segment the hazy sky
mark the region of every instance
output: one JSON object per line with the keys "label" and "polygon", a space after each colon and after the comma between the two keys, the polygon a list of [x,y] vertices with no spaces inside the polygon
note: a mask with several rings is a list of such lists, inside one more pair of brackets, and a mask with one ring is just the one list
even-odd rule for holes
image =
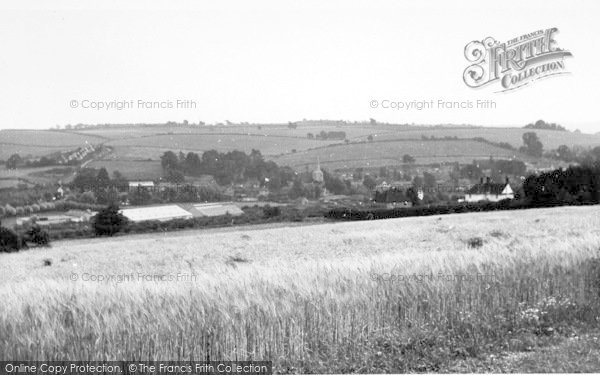
{"label": "hazy sky", "polygon": [[[168,120],[198,122],[285,122],[289,120],[316,119],[376,120],[398,123],[466,123],[488,125],[522,125],[540,118],[589,132],[600,131],[598,101],[600,48],[597,27],[600,5],[598,1],[353,1],[225,1],[203,2],[141,1],[137,2],[105,1],[27,1],[3,1],[0,6],[0,128],[48,128],[58,124],[163,122]],[[557,45],[572,52],[574,57],[565,60],[566,68],[572,74],[546,78],[514,92],[495,93],[499,87],[467,88],[461,76],[469,64],[464,56],[465,44],[491,36],[503,42],[535,30],[558,27]],[[496,109],[449,109],[399,110],[371,107],[370,102],[428,100],[441,101],[494,100]],[[195,101],[196,108],[139,108],[139,100],[170,102],[176,107],[178,99]],[[132,108],[101,110],[81,107],[112,101],[133,101]]]}

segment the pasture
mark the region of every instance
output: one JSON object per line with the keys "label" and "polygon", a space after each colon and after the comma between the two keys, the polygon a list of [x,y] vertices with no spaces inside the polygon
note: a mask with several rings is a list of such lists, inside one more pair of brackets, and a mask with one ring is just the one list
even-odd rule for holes
{"label": "pasture", "polygon": [[148,136],[140,138],[109,141],[108,146],[114,147],[116,154],[123,158],[149,158],[158,159],[164,150],[204,152],[213,149],[221,152],[237,150],[249,153],[254,149],[258,149],[265,155],[275,155],[285,153],[290,153],[294,150],[303,150],[324,145],[322,141],[312,140],[296,137],[238,134],[179,134]]}
{"label": "pasture", "polygon": [[[559,343],[571,325],[591,328],[598,326],[600,223],[597,207],[566,207],[505,212],[481,213],[276,228],[212,230],[58,242],[50,248],[0,255],[0,357],[17,360],[86,358],[92,360],[149,359],[174,360],[232,359],[271,359],[278,371],[341,372],[471,371],[469,361],[488,361],[492,352],[497,357],[541,352],[543,342]],[[590,351],[583,351],[570,357],[573,367]]]}
{"label": "pasture", "polygon": [[22,156],[42,156],[59,151],[65,151],[82,147],[86,141],[92,144],[102,143],[105,139],[101,137],[91,134],[83,134],[71,132],[64,132],[45,130],[0,130],[0,159],[5,160],[13,154],[17,153]]}
{"label": "pasture", "polygon": [[[0,131],[0,159],[6,159],[15,152],[25,156],[43,156],[60,150],[73,149],[82,145],[86,141],[96,144],[103,143],[114,151],[106,159],[118,162],[156,161],[167,150],[200,153],[212,149],[222,152],[237,150],[249,152],[253,149],[260,150],[263,155],[281,165],[303,168],[307,164],[314,164],[318,156],[326,167],[333,169],[365,167],[375,167],[397,164],[404,153],[412,154],[420,164],[447,162],[469,163],[475,158],[486,158],[490,156],[504,158],[515,156],[526,159],[517,152],[467,140],[466,138],[481,137],[493,142],[507,142],[517,148],[522,145],[522,134],[527,131],[535,131],[546,149],[553,149],[562,144],[570,146],[594,146],[600,142],[600,135],[516,128],[494,128],[455,126],[442,127],[374,124],[334,124],[326,122],[302,123],[292,130],[285,124],[197,126],[169,125],[146,126],[142,125],[127,125],[73,131],[9,130]],[[371,134],[375,141],[371,144],[354,144],[346,145],[340,140],[307,139],[307,133],[317,134],[321,132],[344,131],[351,142],[366,141]],[[113,163],[93,163],[94,168],[103,165],[112,170],[121,168],[136,178],[151,178],[161,175],[154,165],[149,173],[136,173],[136,163],[117,165]],[[461,140],[420,141],[422,136],[442,138],[447,137],[457,137]]]}
{"label": "pasture", "polygon": [[319,148],[271,158],[280,165],[286,165],[298,169],[302,169],[306,166],[313,166],[318,158],[323,166],[330,169],[368,167],[375,167],[402,164],[402,158],[405,153],[413,156],[417,164],[427,164],[437,162],[451,162],[458,161],[469,164],[474,158],[487,159],[491,156],[498,158],[509,158],[516,157],[522,160],[528,160],[528,157],[523,155],[519,152],[506,149],[479,142],[467,140],[437,140],[433,141],[411,140],[399,140],[359,143]]}
{"label": "pasture", "polygon": [[[517,149],[523,145],[522,135],[526,132],[535,132],[546,149],[555,149],[561,145],[566,145],[570,147],[577,146],[590,146],[594,147],[600,143],[600,134],[590,134],[533,129],[492,127],[442,127],[436,128],[430,127],[400,128],[396,129],[392,126],[388,126],[372,132],[375,140],[416,139],[420,139],[422,135],[429,137],[433,136],[437,138],[452,137],[456,137],[464,139],[477,137],[481,137],[493,142],[507,142]],[[351,139],[354,141],[361,140],[366,140],[366,136],[359,136]]]}

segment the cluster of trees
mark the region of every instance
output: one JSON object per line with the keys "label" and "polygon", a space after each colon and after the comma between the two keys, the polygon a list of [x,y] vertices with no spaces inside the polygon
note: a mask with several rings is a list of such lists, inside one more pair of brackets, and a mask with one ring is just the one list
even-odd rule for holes
{"label": "cluster of trees", "polygon": [[21,158],[19,154],[13,154],[6,160],[5,164],[5,168],[10,170],[14,170],[16,169],[24,163],[23,159]]}
{"label": "cluster of trees", "polygon": [[346,132],[342,131],[332,131],[324,132],[326,131],[322,131],[319,133],[315,134],[311,133],[307,133],[307,138],[310,139],[333,140],[345,140],[346,138]]}
{"label": "cluster of trees", "polygon": [[206,186],[199,187],[191,185],[183,185],[176,188],[172,187],[166,187],[159,190],[142,187],[131,190],[127,195],[129,202],[133,205],[141,205],[167,203],[190,202],[211,202],[222,201],[228,198],[218,190],[214,188]]}
{"label": "cluster of trees", "polygon": [[56,188],[49,186],[37,186],[26,189],[18,189],[14,188],[8,189],[0,189],[0,201],[5,205],[9,205],[14,207],[21,206],[22,207],[35,204],[41,204],[41,202],[45,202],[50,203],[55,198]]}
{"label": "cluster of trees", "polygon": [[[309,174],[296,176],[294,179],[291,187],[287,194],[290,199],[295,199],[301,197],[312,199],[317,199],[322,196],[323,190],[320,185],[313,185]],[[322,169],[323,175],[323,187],[330,193],[338,195],[350,195],[358,192],[352,185],[350,181],[345,181],[334,175],[325,169]]]}
{"label": "cluster of trees", "polygon": [[[544,152],[544,148],[542,143],[535,132],[527,132],[523,134],[523,141],[524,145],[520,148],[520,151],[535,157],[545,157],[564,161],[569,163],[590,164],[596,163],[600,161],[600,146],[586,149],[579,147],[571,148],[566,145],[560,145],[557,149]],[[560,125],[558,129],[550,129],[562,131]],[[549,124],[553,126],[554,124]]]}
{"label": "cluster of trees", "polygon": [[118,206],[114,204],[109,204],[107,207],[99,211],[92,219],[92,225],[97,236],[112,236],[125,228],[128,224],[128,220],[120,211]]}
{"label": "cluster of trees", "polygon": [[113,172],[112,179],[105,168],[96,169],[92,168],[83,168],[77,174],[71,184],[71,189],[80,192],[79,201],[85,203],[109,204],[117,202],[122,198],[120,192],[127,191],[129,186],[127,179],[118,171]]}
{"label": "cluster of trees", "polygon": [[[0,217],[21,216],[34,214],[49,211],[88,210],[96,210],[102,207],[102,205],[96,204],[95,200],[91,202],[83,202],[71,200],[59,200],[61,201],[35,203],[30,205],[20,206],[12,206],[10,203],[4,206],[0,206]],[[88,194],[88,192],[83,194]]]}
{"label": "cluster of trees", "polygon": [[398,188],[393,188],[383,191],[376,191],[374,195],[373,200],[378,203],[406,202],[410,202],[414,206],[419,204],[418,192],[414,187],[410,187],[405,190]]}
{"label": "cluster of trees", "polygon": [[212,175],[219,185],[228,185],[235,182],[240,183],[253,179],[258,181],[261,186],[265,186],[272,190],[278,190],[281,186],[285,185],[294,178],[295,172],[289,167],[280,167],[272,161],[265,161],[259,150],[252,150],[249,155],[241,151],[234,151],[223,153],[213,150],[203,152],[201,158],[198,154],[191,152],[185,154],[181,152],[177,154],[171,151],[166,152],[160,157],[165,177],[169,182],[182,183],[185,175],[195,176],[206,175]]}
{"label": "cluster of trees", "polygon": [[115,171],[114,170],[112,180],[105,168],[96,169],[92,168],[82,168],[77,174],[71,184],[71,188],[81,191],[95,191],[105,190],[108,188],[114,188],[122,191],[128,189],[128,182],[119,171]]}
{"label": "cluster of trees", "polygon": [[[24,159],[18,154],[14,154],[9,157],[5,163],[5,169],[15,170],[19,167],[33,168],[60,165],[60,163],[58,159],[54,157],[43,156],[38,160],[28,160]],[[66,165],[77,165],[81,162],[75,159],[67,162]]]}
{"label": "cluster of trees", "polygon": [[0,221],[0,252],[15,252],[25,248],[29,248],[28,244],[32,244],[36,246],[48,246],[50,243],[50,237],[49,233],[38,225],[34,225],[27,227],[24,233],[20,234],[11,229],[3,227]]}
{"label": "cluster of trees", "polygon": [[524,126],[524,128],[529,129],[553,130],[556,131],[566,131],[568,130],[564,127],[555,123],[547,123],[544,121],[540,119],[534,123],[530,123]]}
{"label": "cluster of trees", "polygon": [[568,163],[575,163],[583,165],[591,165],[600,162],[600,145],[592,148],[576,147],[571,148],[566,145],[560,145],[557,149],[546,152],[544,156],[555,159],[564,161]]}
{"label": "cluster of trees", "polygon": [[549,172],[528,176],[523,184],[523,188],[524,198],[529,205],[536,206],[543,206],[565,204],[595,204],[599,203],[600,195],[600,165],[594,166],[572,166],[566,169],[560,169]]}

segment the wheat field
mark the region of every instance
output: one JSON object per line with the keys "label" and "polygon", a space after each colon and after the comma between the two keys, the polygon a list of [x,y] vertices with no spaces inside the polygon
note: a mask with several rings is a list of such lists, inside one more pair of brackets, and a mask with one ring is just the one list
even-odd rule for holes
{"label": "wheat field", "polygon": [[474,356],[496,346],[517,348],[527,344],[522,332],[558,329],[567,321],[598,321],[600,222],[597,207],[568,207],[507,212],[481,213],[276,228],[237,228],[58,242],[50,248],[0,255],[0,359],[5,360],[120,360],[125,359],[148,360],[272,360],[277,371],[336,372],[439,371],[450,358]]}

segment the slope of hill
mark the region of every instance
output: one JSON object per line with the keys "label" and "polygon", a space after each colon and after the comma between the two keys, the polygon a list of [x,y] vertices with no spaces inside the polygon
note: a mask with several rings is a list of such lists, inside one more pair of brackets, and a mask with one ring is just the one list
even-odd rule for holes
{"label": "slope of hill", "polygon": [[0,160],[5,160],[13,154],[17,153],[22,156],[43,156],[54,152],[75,149],[84,145],[86,141],[92,144],[101,143],[106,140],[104,137],[92,134],[83,134],[74,132],[70,132],[43,130],[0,130]]}
{"label": "slope of hill", "polygon": [[[277,370],[293,366],[303,373],[348,373],[352,367],[366,373],[434,371],[448,372],[448,365],[458,358],[479,358],[484,355],[537,350],[551,334],[556,341],[574,324],[585,329],[594,325],[600,296],[597,281],[600,241],[600,220],[596,207],[565,207],[505,212],[480,213],[264,229],[245,228],[142,235],[127,237],[56,242],[53,247],[0,255],[0,299],[3,307],[0,319],[0,356],[6,358],[96,359],[119,358],[186,360],[202,358],[207,353],[222,360],[245,358],[251,351],[253,358],[272,359]],[[480,246],[469,246],[478,237]]]}
{"label": "slope of hill", "polygon": [[[523,145],[522,137],[525,132],[535,132],[546,150],[555,149],[562,145],[566,145],[570,147],[577,146],[596,146],[600,145],[600,135],[535,129],[511,128],[475,127],[469,128],[446,128],[431,128],[409,129],[400,131],[386,130],[374,133],[374,139],[417,139],[423,136],[441,138],[447,137],[470,138],[481,137],[492,142],[506,142],[517,148]],[[365,140],[367,137],[361,136],[352,140]]]}
{"label": "slope of hill", "polygon": [[469,140],[429,140],[400,139],[396,140],[354,143],[318,148],[272,158],[280,165],[286,165],[298,169],[313,165],[319,160],[322,165],[330,169],[352,169],[360,167],[364,168],[385,166],[402,164],[403,155],[408,154],[415,158],[415,163],[424,164],[451,162],[470,163],[474,159],[479,159],[492,157],[497,158],[518,158],[522,160],[532,159],[519,152],[498,147],[481,142]]}
{"label": "slope of hill", "polygon": [[[269,159],[281,164],[301,168],[308,164],[314,164],[318,158],[327,167],[332,169],[380,166],[398,164],[404,154],[410,154],[421,164],[452,162],[470,163],[474,158],[485,158],[489,157],[506,158],[516,157],[526,161],[530,159],[517,152],[470,140],[477,136],[493,142],[507,142],[517,148],[522,144],[522,134],[531,129],[513,128],[488,128],[469,126],[419,126],[337,122],[327,121],[305,121],[291,126],[287,124],[266,124],[203,126],[179,125],[125,125],[61,131],[21,130],[0,130],[0,160],[6,160],[13,152],[26,156],[43,156],[59,150],[73,149],[87,142],[109,146],[113,150],[112,154],[89,164],[94,167],[104,166],[111,170],[122,169],[135,172],[137,177],[155,178],[159,174],[156,162],[166,150],[201,153],[206,150],[215,149],[222,152],[237,150],[248,152],[257,148]],[[595,135],[544,130],[535,130],[546,149],[557,148],[560,144],[592,146],[600,145],[600,135]],[[344,132],[351,143],[346,145],[341,139],[316,139],[316,135],[330,132]],[[433,141],[421,141],[423,136],[441,138],[460,138],[459,140],[445,139]],[[139,167],[150,166],[150,160],[154,161],[148,174],[140,173]],[[359,143],[366,140],[373,136],[374,142]]]}

